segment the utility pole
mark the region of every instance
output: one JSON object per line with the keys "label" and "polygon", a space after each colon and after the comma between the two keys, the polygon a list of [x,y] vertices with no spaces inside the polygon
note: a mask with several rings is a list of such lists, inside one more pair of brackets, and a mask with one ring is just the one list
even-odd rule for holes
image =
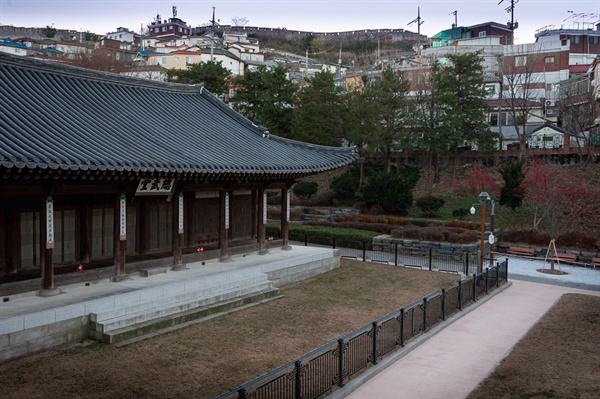
{"label": "utility pole", "polygon": [[420,7],[418,7],[418,14],[417,18],[407,24],[409,26],[410,26],[415,23],[417,24],[418,33],[417,44],[417,52],[419,56],[421,55],[420,38],[421,37],[420,30],[420,26],[425,22],[421,20],[420,13]]}
{"label": "utility pole", "polygon": [[458,26],[457,23],[457,15],[458,11],[456,10],[452,12],[448,15],[454,15],[454,25],[453,23],[452,28],[456,28]]}
{"label": "utility pole", "polygon": [[[508,6],[505,10],[509,13],[511,14],[511,19],[507,24],[508,28],[511,30],[512,38],[511,37],[512,42],[509,44],[514,44],[514,30],[518,28],[518,22],[515,22],[514,17],[514,12],[515,6],[518,2],[520,0],[510,0],[510,6]],[[498,4],[498,5],[504,2],[506,0],[500,0]]]}

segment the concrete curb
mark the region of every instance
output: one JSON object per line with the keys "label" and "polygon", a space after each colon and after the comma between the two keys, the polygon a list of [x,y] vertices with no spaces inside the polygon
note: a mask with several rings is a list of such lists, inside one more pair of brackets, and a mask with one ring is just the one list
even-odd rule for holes
{"label": "concrete curb", "polygon": [[382,360],[376,365],[369,368],[357,377],[352,379],[342,387],[326,397],[329,399],[342,399],[353,392],[365,383],[390,366],[414,350],[448,326],[465,316],[495,296],[503,292],[513,284],[509,281],[465,309],[448,318],[429,330],[426,334],[422,334],[391,355]]}

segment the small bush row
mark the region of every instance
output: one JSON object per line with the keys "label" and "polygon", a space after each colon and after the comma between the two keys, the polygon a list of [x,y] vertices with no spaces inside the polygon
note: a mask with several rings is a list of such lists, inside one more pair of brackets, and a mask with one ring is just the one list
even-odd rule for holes
{"label": "small bush row", "polygon": [[[549,245],[551,238],[548,233],[530,229],[506,229],[502,235],[502,241],[510,243],[521,243],[530,245],[547,246]],[[570,232],[558,236],[555,243],[557,247],[566,248],[578,248],[590,250],[600,250],[600,239],[577,232]]]}
{"label": "small bush row", "polygon": [[476,231],[455,227],[430,227],[406,226],[399,229],[395,229],[391,231],[391,235],[393,238],[406,239],[413,239],[423,241],[448,242],[462,244],[475,242],[478,238]]}
{"label": "small bush row", "polygon": [[[362,244],[363,240],[366,244],[366,249],[372,249],[372,238],[380,234],[373,232],[349,229],[345,228],[337,228],[326,226],[318,226],[303,224],[289,224],[289,240],[304,242],[306,234],[310,243],[329,246],[333,245],[332,237],[336,237],[337,242]],[[280,225],[275,222],[268,222],[266,228],[266,236],[280,237]]]}

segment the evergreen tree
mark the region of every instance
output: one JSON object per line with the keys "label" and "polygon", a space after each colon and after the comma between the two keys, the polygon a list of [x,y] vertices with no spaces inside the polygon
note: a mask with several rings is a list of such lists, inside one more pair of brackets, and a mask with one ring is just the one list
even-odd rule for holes
{"label": "evergreen tree", "polygon": [[190,64],[186,70],[168,70],[169,80],[179,83],[192,84],[203,83],[207,90],[216,95],[223,98],[227,92],[228,88],[228,83],[227,79],[230,74],[229,70],[222,66],[222,61],[210,61],[193,64]]}
{"label": "evergreen tree", "polygon": [[296,85],[287,78],[288,70],[283,66],[279,65],[272,70],[268,70],[264,65],[256,69],[247,71],[244,75],[235,79],[236,92],[231,101],[235,109],[246,117],[267,128],[273,134],[284,137],[291,137],[291,131],[294,102],[294,95],[296,91]]}
{"label": "evergreen tree", "polygon": [[519,160],[508,164],[505,164],[498,169],[498,171],[502,176],[504,180],[504,185],[501,189],[500,200],[500,205],[509,207],[511,209],[513,217],[513,224],[514,222],[515,209],[521,206],[523,198],[523,191],[521,188],[521,184],[525,176],[523,170],[523,162]]}
{"label": "evergreen tree", "polygon": [[351,100],[350,111],[353,115],[349,117],[350,123],[347,130],[347,139],[356,145],[367,145],[372,153],[376,153],[382,158],[385,172],[389,172],[394,152],[408,145],[409,141],[410,123],[413,103],[407,99],[409,88],[409,83],[389,67],[382,72],[381,76],[368,83],[362,92],[354,94]]}
{"label": "evergreen tree", "polygon": [[323,71],[313,75],[315,76],[307,80],[307,85],[298,92],[295,114],[293,120],[293,138],[297,140],[323,145],[329,145],[334,146],[339,145],[339,136],[341,135],[342,103],[339,89],[335,84],[333,78],[333,74],[327,71]]}
{"label": "evergreen tree", "polygon": [[440,123],[439,128],[442,135],[437,135],[444,138],[449,150],[453,151],[455,156],[454,169],[455,171],[457,151],[460,146],[471,145],[476,145],[481,154],[486,152],[493,148],[493,137],[487,121],[487,109],[482,58],[479,52],[456,54],[449,55],[445,65],[437,63],[434,69],[434,84],[439,97],[438,105],[440,114]]}

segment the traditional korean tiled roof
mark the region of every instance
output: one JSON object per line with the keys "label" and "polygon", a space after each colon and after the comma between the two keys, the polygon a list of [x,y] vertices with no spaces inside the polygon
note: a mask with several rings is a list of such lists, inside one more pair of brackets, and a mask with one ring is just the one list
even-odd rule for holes
{"label": "traditional korean tiled roof", "polygon": [[354,148],[327,147],[303,143],[275,136],[240,115],[200,85],[186,85],[152,81],[79,68],[0,53],[0,166],[7,168],[49,169],[154,173],[175,173],[198,177],[228,174],[250,178],[259,176],[282,175],[297,177],[334,169],[349,164],[357,158]]}

